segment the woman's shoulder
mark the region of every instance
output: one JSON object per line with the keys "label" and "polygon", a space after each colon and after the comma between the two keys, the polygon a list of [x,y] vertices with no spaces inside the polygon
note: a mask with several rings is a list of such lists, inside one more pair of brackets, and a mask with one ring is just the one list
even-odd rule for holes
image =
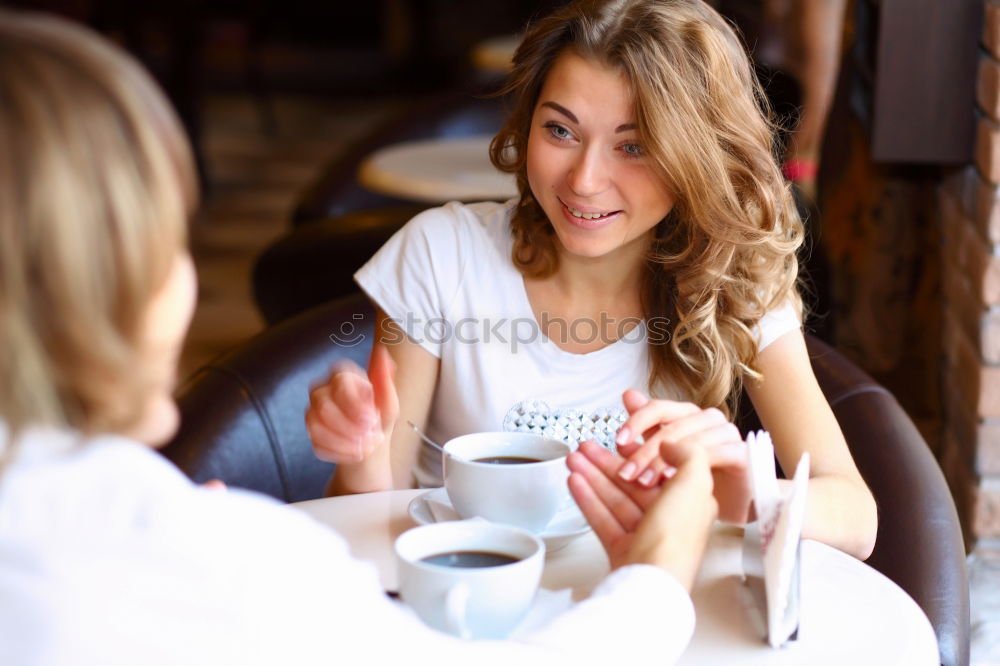
{"label": "woman's shoulder", "polygon": [[146,446],[112,435],[86,437],[77,433],[45,428],[35,428],[19,437],[13,448],[13,456],[0,481],[0,510],[13,534],[25,530],[30,534],[30,523],[40,521],[46,524],[54,535],[120,533],[145,519],[150,497],[171,496],[177,488],[191,485],[177,468]]}
{"label": "woman's shoulder", "polygon": [[51,534],[91,536],[110,534],[141,539],[144,535],[155,539],[165,533],[190,537],[207,537],[221,524],[246,528],[246,532],[255,532],[264,522],[276,529],[285,526],[294,531],[302,531],[302,523],[310,522],[267,495],[239,490],[214,490],[194,484],[187,476],[160,454],[145,445],[114,435],[88,437],[66,432],[36,432],[18,443],[19,454],[0,479],[0,513],[13,533],[32,533],[31,523],[49,525]]}
{"label": "woman's shoulder", "polygon": [[767,310],[758,322],[754,329],[754,333],[758,343],[758,352],[762,351],[773,342],[790,331],[800,329],[802,325],[801,301],[797,300],[794,295],[790,296]]}

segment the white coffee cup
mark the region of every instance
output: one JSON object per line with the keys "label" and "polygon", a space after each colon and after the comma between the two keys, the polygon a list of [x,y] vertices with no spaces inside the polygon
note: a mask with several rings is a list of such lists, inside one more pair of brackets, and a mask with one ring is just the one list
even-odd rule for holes
{"label": "white coffee cup", "polygon": [[[526,530],[476,519],[433,524],[411,529],[399,536],[395,543],[400,596],[429,626],[465,639],[482,638],[503,638],[513,630],[530,608],[540,581],[544,561],[545,547],[541,540]],[[446,554],[475,552],[510,557],[512,562],[478,568],[428,563],[425,558]]]}
{"label": "white coffee cup", "polygon": [[[481,517],[491,521],[522,527],[536,533],[541,532],[560,509],[572,502],[567,486],[568,472],[565,458],[573,449],[561,441],[529,433],[485,432],[456,437],[444,444],[443,463],[444,484],[454,509],[463,518]],[[540,462],[501,464],[476,461],[495,457],[536,459]]]}

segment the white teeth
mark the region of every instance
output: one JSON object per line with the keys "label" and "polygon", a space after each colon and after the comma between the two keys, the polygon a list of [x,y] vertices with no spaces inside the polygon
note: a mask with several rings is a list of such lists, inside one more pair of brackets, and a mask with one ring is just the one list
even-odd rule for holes
{"label": "white teeth", "polygon": [[604,216],[608,215],[610,213],[584,213],[575,209],[571,207],[567,206],[567,209],[576,217],[587,219],[597,219]]}

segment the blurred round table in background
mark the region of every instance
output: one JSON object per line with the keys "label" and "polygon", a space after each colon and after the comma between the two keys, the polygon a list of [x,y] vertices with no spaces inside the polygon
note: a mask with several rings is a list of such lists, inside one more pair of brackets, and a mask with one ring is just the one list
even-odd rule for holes
{"label": "blurred round table in background", "polygon": [[403,199],[435,204],[451,201],[504,201],[518,194],[514,175],[501,173],[493,167],[489,159],[490,135],[463,138],[422,140],[391,145],[375,151],[360,164],[357,180],[365,187],[377,193]]}

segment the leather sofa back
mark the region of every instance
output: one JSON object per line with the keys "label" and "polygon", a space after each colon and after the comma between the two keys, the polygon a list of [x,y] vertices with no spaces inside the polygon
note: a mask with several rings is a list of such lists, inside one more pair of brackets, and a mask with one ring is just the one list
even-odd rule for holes
{"label": "leather sofa back", "polygon": [[182,422],[175,439],[160,451],[198,483],[217,478],[232,486],[257,490],[287,503],[321,497],[334,466],[314,457],[304,420],[311,387],[325,380],[335,362],[347,360],[364,367],[370,355],[374,314],[369,301],[359,294],[311,310],[272,328],[201,368],[180,388],[177,398]]}

